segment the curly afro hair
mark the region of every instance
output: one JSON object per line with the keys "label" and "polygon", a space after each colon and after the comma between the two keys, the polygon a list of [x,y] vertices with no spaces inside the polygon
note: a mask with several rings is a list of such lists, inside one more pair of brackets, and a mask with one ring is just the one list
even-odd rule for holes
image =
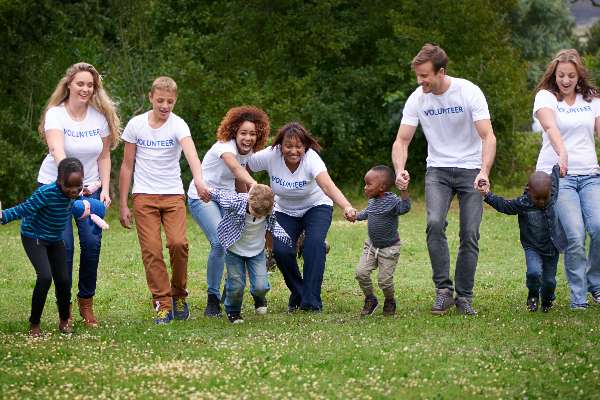
{"label": "curly afro hair", "polygon": [[217,140],[224,142],[234,139],[240,126],[246,121],[254,123],[256,128],[257,135],[257,139],[253,149],[254,153],[264,148],[270,134],[270,123],[268,115],[262,110],[253,106],[241,106],[229,109],[220,124],[217,130]]}

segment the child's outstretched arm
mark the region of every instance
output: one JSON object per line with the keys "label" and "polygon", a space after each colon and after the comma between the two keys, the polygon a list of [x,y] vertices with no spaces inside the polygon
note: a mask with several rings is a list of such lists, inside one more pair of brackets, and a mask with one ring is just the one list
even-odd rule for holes
{"label": "child's outstretched arm", "polygon": [[272,236],[278,239],[290,247],[295,247],[290,237],[287,233],[278,223],[274,215],[270,213],[267,218],[266,230],[272,234]]}
{"label": "child's outstretched arm", "polygon": [[406,213],[410,211],[411,207],[411,201],[409,195],[408,190],[402,190],[401,195],[396,204],[394,208],[394,215],[401,215]]}
{"label": "child's outstretched arm", "polygon": [[355,221],[360,221],[367,220],[368,218],[368,213],[367,208],[357,212],[355,219]]}
{"label": "child's outstretched arm", "polygon": [[558,164],[557,164],[553,167],[551,176],[552,182],[552,188],[550,204],[554,204],[556,201],[558,196],[559,190],[560,168]]}
{"label": "child's outstretched arm", "polygon": [[21,219],[28,216],[35,214],[37,211],[45,206],[45,202],[46,196],[42,193],[44,192],[36,191],[26,201],[11,208],[2,211],[1,214],[2,224],[5,224],[17,219]]}
{"label": "child's outstretched arm", "polygon": [[523,212],[525,209],[522,199],[523,196],[511,200],[507,200],[502,197],[496,195],[491,192],[487,192],[484,197],[484,201],[487,203],[499,212],[510,215],[515,215]]}
{"label": "child's outstretched arm", "polygon": [[243,196],[248,194],[241,194],[226,192],[216,189],[211,188],[209,191],[210,195],[210,199],[214,201],[220,205],[224,209],[228,211],[236,208],[242,200]]}

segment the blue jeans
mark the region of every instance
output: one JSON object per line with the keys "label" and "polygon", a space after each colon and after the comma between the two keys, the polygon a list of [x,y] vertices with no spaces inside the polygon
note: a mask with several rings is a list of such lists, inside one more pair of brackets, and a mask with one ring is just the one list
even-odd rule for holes
{"label": "blue jeans", "polygon": [[526,269],[526,285],[529,291],[529,296],[536,297],[541,296],[543,305],[555,300],[556,275],[559,256],[557,251],[555,255],[549,256],[542,255],[535,250],[531,249],[525,249]]}
{"label": "blue jeans", "polygon": [[211,249],[208,256],[207,265],[207,278],[208,294],[214,294],[220,300],[221,296],[220,289],[224,270],[225,258],[225,252],[218,238],[217,231],[217,227],[223,216],[223,210],[216,202],[212,201],[206,203],[201,200],[189,198],[188,201],[190,212],[210,243]]}
{"label": "blue jeans", "polygon": [[250,257],[246,257],[238,255],[230,251],[226,251],[227,280],[226,281],[226,293],[224,305],[226,313],[239,313],[241,310],[246,280],[246,273],[248,274],[250,282],[250,292],[254,297],[263,298],[270,289],[270,284],[268,280],[268,274],[265,255],[263,249],[258,255]]}
{"label": "blue jeans", "polygon": [[275,212],[277,221],[289,235],[293,243],[296,244],[299,236],[304,230],[305,234],[303,249],[304,269],[303,267],[304,277],[300,272],[296,257],[296,247],[291,247],[274,238],[273,243],[273,251],[278,266],[291,293],[287,307],[316,311],[322,311],[321,289],[326,259],[325,239],[332,220],[333,207],[326,205],[319,205],[312,208],[301,217],[293,217],[281,212]]}
{"label": "blue jeans", "polygon": [[450,205],[454,196],[458,195],[459,207],[459,233],[460,243],[456,260],[455,276],[456,292],[458,296],[471,298],[473,289],[479,251],[478,242],[480,236],[479,231],[483,210],[483,203],[482,198],[478,191],[473,188],[473,183],[480,169],[472,169],[436,167],[428,167],[425,178],[425,190],[427,217],[427,224],[426,233],[428,250],[432,268],[434,285],[438,289],[448,289],[453,290],[453,283],[450,277],[450,257],[448,244],[446,236],[447,216]]}
{"label": "blue jeans", "polygon": [[[584,176],[567,176],[560,179],[560,186],[557,203],[555,207],[560,222],[565,232],[567,240],[567,247],[565,253],[565,269],[571,292],[571,299],[572,305],[587,304],[587,292],[600,291],[600,175],[586,175]],[[586,253],[585,245],[586,233],[590,235],[589,257]]]}
{"label": "blue jeans", "polygon": [[[80,248],[80,259],[78,289],[78,297],[83,298],[89,298],[95,295],[97,276],[101,247],[102,231],[99,229],[95,229],[96,226],[90,218],[82,220],[74,218],[77,226]],[[72,223],[69,221],[66,225],[63,235],[67,254],[67,266],[70,284],[69,288],[72,287],[73,264],[74,248],[74,236]],[[99,200],[101,189],[99,189],[90,195],[85,197]]]}

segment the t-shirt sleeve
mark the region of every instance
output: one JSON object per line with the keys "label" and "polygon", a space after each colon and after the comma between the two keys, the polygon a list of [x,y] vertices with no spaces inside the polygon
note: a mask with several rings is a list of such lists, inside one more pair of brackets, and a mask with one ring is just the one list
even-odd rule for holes
{"label": "t-shirt sleeve", "polygon": [[264,171],[268,169],[269,160],[272,156],[274,152],[271,147],[268,147],[253,154],[252,154],[248,161],[247,165],[251,171],[255,172]]}
{"label": "t-shirt sleeve", "polygon": [[418,126],[419,121],[418,114],[419,98],[420,94],[418,89],[411,94],[405,103],[402,116],[401,123],[402,124],[413,126]]}
{"label": "t-shirt sleeve", "polygon": [[130,143],[134,143],[134,145],[137,141],[137,134],[136,123],[135,119],[131,119],[127,124],[123,132],[122,137],[121,137],[123,141]]}
{"label": "t-shirt sleeve", "polygon": [[104,116],[102,119],[102,121],[100,135],[102,137],[108,137],[110,133],[108,122]]}
{"label": "t-shirt sleeve", "polygon": [[548,108],[555,112],[558,101],[556,98],[550,91],[546,90],[540,90],[535,97],[533,109],[534,118],[537,111],[543,108]]}
{"label": "t-shirt sleeve", "polygon": [[592,105],[594,112],[594,117],[596,118],[600,117],[600,99],[596,98],[595,97],[592,101]]}
{"label": "t-shirt sleeve", "polygon": [[473,122],[479,121],[481,120],[490,119],[490,115],[487,102],[485,97],[481,89],[477,86],[473,84],[470,89],[469,104],[471,109]]}
{"label": "t-shirt sleeve", "polygon": [[310,178],[316,178],[321,172],[328,171],[325,164],[317,152],[311,149],[310,148],[306,155],[307,167],[307,172]]}
{"label": "t-shirt sleeve", "polygon": [[60,114],[61,110],[57,107],[52,107],[46,111],[44,122],[44,131],[52,130],[53,129],[57,129],[63,131],[64,123],[63,119]]}
{"label": "t-shirt sleeve", "polygon": [[188,125],[183,119],[179,118],[177,120],[176,118],[175,129],[175,136],[180,143],[182,139],[186,137],[191,136],[191,133]]}
{"label": "t-shirt sleeve", "polygon": [[235,146],[234,141],[223,142],[217,141],[213,146],[211,150],[216,156],[218,158],[219,158],[225,153],[231,153],[235,155],[237,154],[237,150]]}

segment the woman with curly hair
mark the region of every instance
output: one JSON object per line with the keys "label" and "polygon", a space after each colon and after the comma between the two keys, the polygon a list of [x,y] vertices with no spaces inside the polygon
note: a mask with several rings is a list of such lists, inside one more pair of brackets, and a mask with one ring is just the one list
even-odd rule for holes
{"label": "woman with curly hair", "polygon": [[[594,134],[600,137],[600,92],[589,80],[589,75],[577,51],[572,48],[560,51],[549,64],[545,73],[537,87],[533,111],[533,115],[540,123],[544,131],[542,147],[538,159],[536,169],[550,174],[553,166],[558,163],[561,171],[558,199],[555,208],[559,219],[567,237],[567,247],[565,253],[565,269],[571,292],[571,310],[582,310],[588,308],[587,291],[591,293],[594,301],[600,304],[600,208],[600,169],[595,149]],[[585,255],[586,230],[590,237],[589,257]]]}
{"label": "woman with curly hair", "polygon": [[[57,178],[57,165],[67,157],[77,158],[82,162],[85,175],[83,195],[100,200],[107,206],[111,203],[109,189],[111,165],[110,150],[115,148],[119,141],[120,131],[120,122],[114,103],[104,90],[100,74],[91,64],[80,62],[70,66],[55,88],[41,116],[38,131],[47,144],[49,152],[42,163],[37,179],[39,186],[54,182]],[[80,246],[80,261],[77,298],[80,313],[86,325],[94,327],[98,324],[92,308],[95,293],[101,245],[102,232],[84,220],[76,220]],[[63,234],[66,249],[70,288],[72,284],[74,241],[72,224],[68,223]]]}
{"label": "woman with curly hair", "polygon": [[[251,186],[257,183],[246,170],[247,163],[252,153],[262,149],[266,144],[270,131],[270,123],[267,114],[261,109],[251,106],[242,106],[229,109],[217,130],[217,141],[205,155],[202,161],[202,173],[205,184],[212,189],[228,192],[236,192],[236,180],[240,185]],[[215,202],[211,200],[207,203],[200,200],[194,185],[190,184],[188,192],[188,202],[191,214],[209,240],[211,248],[207,262],[207,279],[208,293],[207,304],[204,312],[206,316],[221,316],[220,297],[220,289],[224,269],[225,253],[217,235],[217,227],[223,216],[223,209]],[[264,304],[256,304],[258,308]]]}

